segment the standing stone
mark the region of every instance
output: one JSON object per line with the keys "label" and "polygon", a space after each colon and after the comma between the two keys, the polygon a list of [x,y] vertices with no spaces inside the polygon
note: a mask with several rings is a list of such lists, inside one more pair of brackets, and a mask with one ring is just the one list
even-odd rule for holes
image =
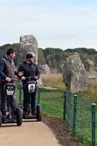
{"label": "standing stone", "polygon": [[94,70],[94,62],[92,60],[88,59],[86,59],[85,64],[84,62],[86,71],[91,72]]}
{"label": "standing stone", "polygon": [[80,91],[86,91],[87,89],[87,77],[84,65],[81,61],[81,60],[78,54],[76,53],[73,55],[68,57],[65,64],[64,63],[63,74],[63,79],[67,87],[72,93],[76,93]]}
{"label": "standing stone", "polygon": [[48,65],[46,64],[42,65],[39,65],[40,72],[44,74],[49,74],[50,73],[50,69]]}
{"label": "standing stone", "polygon": [[63,73],[64,64],[62,64],[58,67],[57,72],[59,73]]}
{"label": "standing stone", "polygon": [[[28,52],[34,52],[36,56],[36,64],[38,64],[38,43],[36,39],[33,35],[24,35],[26,36],[21,36],[20,39],[20,46],[19,51],[18,55],[19,53],[18,60],[18,65],[20,65],[26,58],[27,51]],[[40,79],[38,81],[38,86],[41,86],[42,84],[42,80],[40,76]]]}
{"label": "standing stone", "polygon": [[27,52],[34,52],[36,55],[36,63],[38,63],[38,43],[36,39],[33,35],[24,35],[26,36],[21,36],[20,39],[20,45],[19,52],[18,61],[19,63],[18,66],[23,60],[24,62]]}

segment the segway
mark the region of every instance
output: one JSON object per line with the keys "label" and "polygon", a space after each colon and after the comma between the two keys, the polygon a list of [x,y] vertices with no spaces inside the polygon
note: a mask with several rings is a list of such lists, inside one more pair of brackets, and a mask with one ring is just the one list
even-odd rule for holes
{"label": "segway", "polygon": [[3,81],[5,82],[3,88],[4,91],[6,95],[6,109],[7,107],[6,112],[6,114],[3,118],[1,110],[0,112],[0,126],[1,126],[3,122],[3,124],[12,123],[17,123],[17,126],[21,126],[22,124],[22,111],[20,107],[16,106],[16,108],[12,108],[12,100],[14,99],[12,99],[14,95],[15,91],[15,83],[13,82],[7,83],[9,82]]}
{"label": "segway", "polygon": [[22,80],[26,80],[26,83],[29,95],[30,95],[30,98],[28,108],[28,114],[25,118],[23,115],[23,119],[37,119],[37,121],[41,121],[41,116],[42,118],[41,113],[41,108],[39,103],[37,104],[36,105],[36,109],[35,107],[36,114],[33,115],[31,111],[31,95],[35,90],[37,82],[36,81],[33,77],[29,76],[31,77],[23,77]]}

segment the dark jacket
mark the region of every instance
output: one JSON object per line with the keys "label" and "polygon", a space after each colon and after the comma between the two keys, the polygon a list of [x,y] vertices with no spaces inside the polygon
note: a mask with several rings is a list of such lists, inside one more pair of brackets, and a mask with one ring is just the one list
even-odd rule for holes
{"label": "dark jacket", "polygon": [[34,63],[29,63],[31,64],[26,63],[26,61],[25,61],[19,66],[18,71],[18,72],[22,72],[23,71],[24,72],[23,76],[28,77],[32,76],[30,77],[34,78],[34,76],[37,76],[39,80],[40,74],[40,73],[38,65]]}
{"label": "dark jacket", "polygon": [[15,78],[14,65],[13,60],[11,60],[5,53],[4,57],[0,60],[0,80],[3,79],[7,78],[5,77],[11,77],[9,78],[13,79]]}

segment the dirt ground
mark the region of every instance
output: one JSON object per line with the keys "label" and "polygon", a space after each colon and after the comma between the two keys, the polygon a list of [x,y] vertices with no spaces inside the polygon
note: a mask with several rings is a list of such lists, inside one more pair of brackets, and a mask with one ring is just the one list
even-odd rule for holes
{"label": "dirt ground", "polygon": [[64,123],[66,122],[61,121],[56,118],[54,118],[44,117],[43,120],[43,122],[49,126],[52,130],[56,138],[58,139],[60,145],[61,144],[63,146],[82,146],[82,142],[81,144],[78,140],[77,142],[74,137],[72,137],[66,124]]}

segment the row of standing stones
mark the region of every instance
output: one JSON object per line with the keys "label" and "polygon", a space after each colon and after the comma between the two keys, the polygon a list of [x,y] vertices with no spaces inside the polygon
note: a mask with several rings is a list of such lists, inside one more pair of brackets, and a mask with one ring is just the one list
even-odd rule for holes
{"label": "row of standing stones", "polygon": [[[86,61],[86,66],[83,64],[78,54],[76,52],[74,55],[70,56],[66,59],[66,62],[64,59],[64,64],[63,64],[60,66],[61,72],[63,76],[63,80],[65,84],[66,85],[68,90],[69,90],[73,93],[74,93],[85,91],[87,90],[87,75],[86,71],[90,70],[88,69],[92,69],[94,68],[94,64],[93,61],[92,61],[88,59]],[[21,63],[25,58],[25,54],[28,52],[34,52],[36,55],[36,64],[38,64],[38,42],[34,36],[32,35],[24,35],[26,36],[21,36],[20,39],[20,46],[19,51],[18,62]],[[48,65],[46,64],[40,65],[39,63],[40,72],[43,73],[48,74],[50,73],[50,69]],[[40,86],[42,85],[42,81],[41,78],[38,82]]]}

